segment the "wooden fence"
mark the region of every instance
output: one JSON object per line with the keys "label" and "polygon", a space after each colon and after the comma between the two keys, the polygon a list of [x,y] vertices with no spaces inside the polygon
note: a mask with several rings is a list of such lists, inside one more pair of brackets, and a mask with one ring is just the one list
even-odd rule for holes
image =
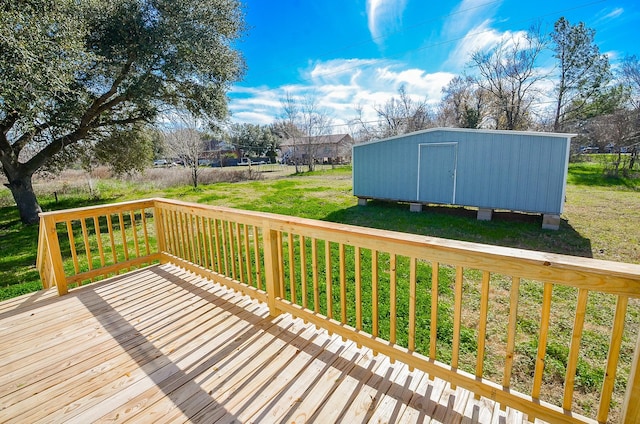
{"label": "wooden fence", "polygon": [[[620,423],[640,423],[640,338],[626,326],[629,304],[637,306],[640,295],[640,266],[441,239],[271,214],[245,211],[160,199],[138,201],[41,214],[38,266],[44,287],[56,286],[62,295],[75,286],[153,263],[170,262],[267,303],[273,316],[286,312],[437,377],[530,415],[528,419],[538,418],[552,422],[607,422],[615,386],[626,383],[625,397],[619,412]],[[586,390],[583,354],[590,349],[606,350],[598,402],[589,414],[579,415],[575,410],[574,390]],[[630,349],[631,367],[620,367],[621,347],[631,333],[639,341]],[[554,360],[562,363],[563,393],[552,393],[554,374],[548,371]],[[589,318],[598,314],[598,303],[613,298],[615,313],[610,317]],[[592,327],[605,325],[610,338],[606,343],[585,336]],[[548,342],[550,333],[567,333],[566,343]],[[558,292],[571,299],[570,306],[554,297]],[[528,331],[536,336],[527,340],[522,335]],[[537,302],[533,305],[521,305],[533,298]]]}

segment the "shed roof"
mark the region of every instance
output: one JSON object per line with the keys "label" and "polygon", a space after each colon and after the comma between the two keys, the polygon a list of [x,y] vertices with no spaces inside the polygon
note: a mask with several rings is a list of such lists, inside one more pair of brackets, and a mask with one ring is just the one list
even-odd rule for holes
{"label": "shed roof", "polygon": [[489,134],[518,135],[549,137],[570,138],[577,136],[577,134],[569,133],[542,132],[536,131],[526,131],[504,130],[482,129],[457,128],[451,127],[436,127],[399,135],[382,139],[361,143],[354,145],[354,148],[361,146],[366,145],[389,141],[396,139],[418,134],[441,131],[452,132],[476,133]]}

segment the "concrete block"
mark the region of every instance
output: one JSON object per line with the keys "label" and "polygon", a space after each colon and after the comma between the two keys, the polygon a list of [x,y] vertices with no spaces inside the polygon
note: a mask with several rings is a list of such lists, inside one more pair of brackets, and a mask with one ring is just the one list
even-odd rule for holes
{"label": "concrete block", "polygon": [[410,211],[413,212],[421,212],[422,210],[422,206],[424,206],[420,203],[410,203]]}
{"label": "concrete block", "polygon": [[543,214],[543,218],[542,227],[544,229],[554,230],[558,230],[560,225],[560,215]]}
{"label": "concrete block", "polygon": [[368,200],[367,198],[358,198],[358,206],[367,206]]}
{"label": "concrete block", "polygon": [[490,221],[492,218],[492,214],[493,210],[492,209],[480,208],[478,211],[477,216],[477,220],[484,221]]}

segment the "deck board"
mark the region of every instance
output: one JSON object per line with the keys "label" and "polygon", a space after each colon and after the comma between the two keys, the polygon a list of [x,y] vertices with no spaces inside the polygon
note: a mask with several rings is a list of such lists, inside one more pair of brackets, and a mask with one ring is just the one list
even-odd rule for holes
{"label": "deck board", "polygon": [[224,423],[239,422],[347,422],[351,423],[428,422],[457,423],[526,422],[526,416],[508,408],[503,411],[489,399],[477,399],[461,388],[453,389],[444,381],[430,379],[423,373],[400,363],[327,333],[286,314],[271,319],[266,306],[172,265],[166,264],[149,267],[77,289],[60,298],[52,289],[0,302],[0,422],[58,422],[62,423],[115,422],[149,423],[178,422]]}

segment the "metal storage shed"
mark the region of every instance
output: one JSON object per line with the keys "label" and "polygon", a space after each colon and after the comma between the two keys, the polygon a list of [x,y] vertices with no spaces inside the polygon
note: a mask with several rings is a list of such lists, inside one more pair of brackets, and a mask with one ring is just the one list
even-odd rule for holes
{"label": "metal storage shed", "polygon": [[491,219],[491,212],[496,209],[543,214],[543,228],[558,229],[563,208],[568,165],[570,141],[573,134],[447,128],[434,128],[376,141],[355,145],[353,149],[353,194],[359,198],[359,204],[366,204],[366,199],[378,199],[407,202],[411,203],[411,210],[420,211],[423,204],[433,203],[475,207],[479,208],[478,219]]}

